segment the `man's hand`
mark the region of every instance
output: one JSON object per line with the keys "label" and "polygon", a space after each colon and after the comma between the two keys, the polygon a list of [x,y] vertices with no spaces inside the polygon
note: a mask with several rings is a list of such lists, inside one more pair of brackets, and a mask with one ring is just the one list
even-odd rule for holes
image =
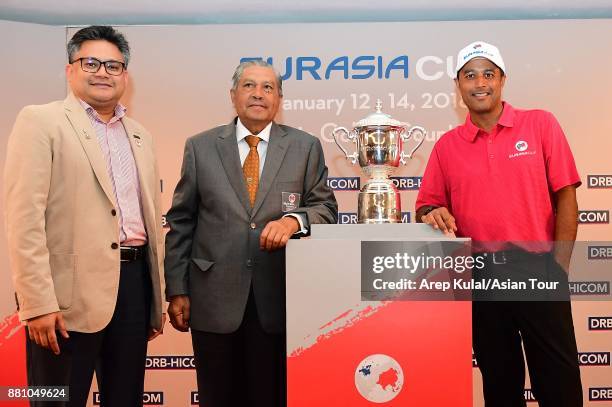
{"label": "man's hand", "polygon": [[274,221],[269,222],[264,228],[260,237],[260,250],[272,251],[286,246],[287,243],[291,236],[299,230],[299,221],[292,216],[286,216]]}
{"label": "man's hand", "polygon": [[560,259],[556,257],[554,257],[555,260],[562,270],[568,275],[569,275],[569,268],[570,264],[569,259]]}
{"label": "man's hand", "polygon": [[189,329],[190,315],[190,301],[189,296],[185,295],[178,295],[170,298],[170,302],[168,308],[168,314],[170,318],[170,322],[173,327],[178,330],[186,333]]}
{"label": "man's hand", "polygon": [[149,330],[148,339],[150,341],[154,339],[158,336],[162,334],[163,334],[163,329],[166,322],[166,313],[162,313],[162,317],[161,326],[159,330],[154,328],[150,328]]}
{"label": "man's hand", "polygon": [[60,350],[56,335],[56,330],[58,330],[64,338],[69,338],[61,312],[54,312],[26,320],[30,339],[44,348],[51,350],[54,354],[58,355],[60,354]]}
{"label": "man's hand", "polygon": [[553,258],[559,265],[564,272],[569,275],[570,264],[574,243],[574,241],[555,241],[553,252]]}
{"label": "man's hand", "polygon": [[454,218],[447,208],[443,207],[439,207],[432,210],[427,214],[421,217],[422,222],[427,224],[431,226],[435,229],[438,229],[448,236],[455,237],[455,232],[457,231],[457,227]]}
{"label": "man's hand", "polygon": [[560,189],[554,195],[556,215],[555,228],[555,233],[554,256],[555,260],[568,275],[569,273],[569,268],[578,226],[578,206],[576,198],[576,188],[574,184]]}

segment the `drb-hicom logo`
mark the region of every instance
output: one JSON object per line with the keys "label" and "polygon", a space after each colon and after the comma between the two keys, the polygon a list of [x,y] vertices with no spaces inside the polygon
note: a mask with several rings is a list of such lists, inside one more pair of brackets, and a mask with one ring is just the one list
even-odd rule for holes
{"label": "drb-hicom logo", "polygon": [[588,329],[594,331],[599,331],[612,330],[612,316],[608,316],[604,317],[588,317]]}
{"label": "drb-hicom logo", "polygon": [[400,365],[396,360],[389,356],[384,354],[374,354],[363,359],[356,367],[354,377],[355,385],[360,395],[370,402],[379,403],[385,403],[395,398],[402,390],[404,383],[404,376],[403,371]]}
{"label": "drb-hicom logo", "polygon": [[520,140],[515,145],[516,150],[520,152],[526,151],[528,147],[528,143],[526,141]]}
{"label": "drb-hicom logo", "polygon": [[327,184],[332,190],[341,191],[356,191],[360,190],[360,177],[329,177],[327,180]]}
{"label": "drb-hicom logo", "polygon": [[172,370],[195,369],[195,364],[193,356],[147,356],[145,364],[145,368],[151,370]]}
{"label": "drb-hicom logo", "polygon": [[[143,405],[148,406],[160,406],[164,404],[164,392],[143,392]],[[93,392],[93,405],[101,405],[100,394],[99,392]]]}
{"label": "drb-hicom logo", "polygon": [[609,210],[580,210],[578,216],[578,222],[581,224],[609,224]]}
{"label": "drb-hicom logo", "polygon": [[610,294],[610,281],[572,281],[568,283],[569,287],[570,295],[574,296],[579,295],[585,295],[602,296]]}
{"label": "drb-hicom logo", "polygon": [[610,366],[610,352],[580,352],[578,356],[580,366]]}
{"label": "drb-hicom logo", "polygon": [[612,189],[612,175],[587,175],[587,187],[595,189]]}
{"label": "drb-hicom logo", "polygon": [[338,213],[338,224],[357,224],[357,213],[353,212],[348,212],[350,213]]}
{"label": "drb-hicom logo", "polygon": [[[338,213],[338,224],[358,224],[358,216],[356,212],[347,212],[345,213]],[[401,223],[411,223],[411,212],[401,212]]]}
{"label": "drb-hicom logo", "polygon": [[524,398],[526,402],[535,402],[537,401],[531,389],[527,388],[528,389],[524,389]]}
{"label": "drb-hicom logo", "polygon": [[389,177],[394,184],[398,190],[419,190],[422,182],[422,177]]}
{"label": "drb-hicom logo", "polygon": [[589,388],[589,401],[612,401],[612,387],[607,387],[605,388]]}
{"label": "drb-hicom logo", "polygon": [[612,259],[612,246],[608,246],[604,245],[605,246],[588,246],[588,260],[608,260]]}

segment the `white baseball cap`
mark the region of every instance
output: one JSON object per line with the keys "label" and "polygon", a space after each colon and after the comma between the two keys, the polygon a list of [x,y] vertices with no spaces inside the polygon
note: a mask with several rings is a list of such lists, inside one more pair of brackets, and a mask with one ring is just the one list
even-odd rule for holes
{"label": "white baseball cap", "polygon": [[501,69],[505,73],[506,71],[504,62],[498,48],[492,45],[482,41],[477,41],[470,44],[458,52],[455,74],[457,75],[461,68],[471,60],[475,58],[484,58],[489,60]]}

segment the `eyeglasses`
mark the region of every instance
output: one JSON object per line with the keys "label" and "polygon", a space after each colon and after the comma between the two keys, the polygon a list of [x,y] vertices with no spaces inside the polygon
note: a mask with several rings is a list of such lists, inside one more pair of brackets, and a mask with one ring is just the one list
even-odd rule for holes
{"label": "eyeglasses", "polygon": [[106,72],[110,75],[117,76],[123,73],[125,67],[125,63],[120,61],[113,60],[101,61],[93,57],[84,57],[73,60],[70,64],[80,61],[80,64],[83,71],[90,73],[97,73],[102,65],[104,65]]}

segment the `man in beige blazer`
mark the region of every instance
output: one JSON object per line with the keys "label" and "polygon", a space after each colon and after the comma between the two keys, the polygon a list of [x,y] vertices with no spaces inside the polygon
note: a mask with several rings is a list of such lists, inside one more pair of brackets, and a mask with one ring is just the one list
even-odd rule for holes
{"label": "man in beige blazer", "polygon": [[27,326],[28,384],[33,385],[69,386],[70,401],[59,405],[85,406],[95,367],[103,406],[133,406],[142,404],[145,362],[147,341],[162,333],[163,253],[163,240],[161,231],[160,184],[151,136],[141,125],[125,116],[125,108],[118,102],[126,88],[128,77],[129,46],[123,35],[110,27],[92,26],[78,31],[68,44],[68,61],[66,73],[71,92],[65,100],[39,106],[27,106],[19,113],[8,143],[4,182],[5,212],[10,260],[20,317]]}

